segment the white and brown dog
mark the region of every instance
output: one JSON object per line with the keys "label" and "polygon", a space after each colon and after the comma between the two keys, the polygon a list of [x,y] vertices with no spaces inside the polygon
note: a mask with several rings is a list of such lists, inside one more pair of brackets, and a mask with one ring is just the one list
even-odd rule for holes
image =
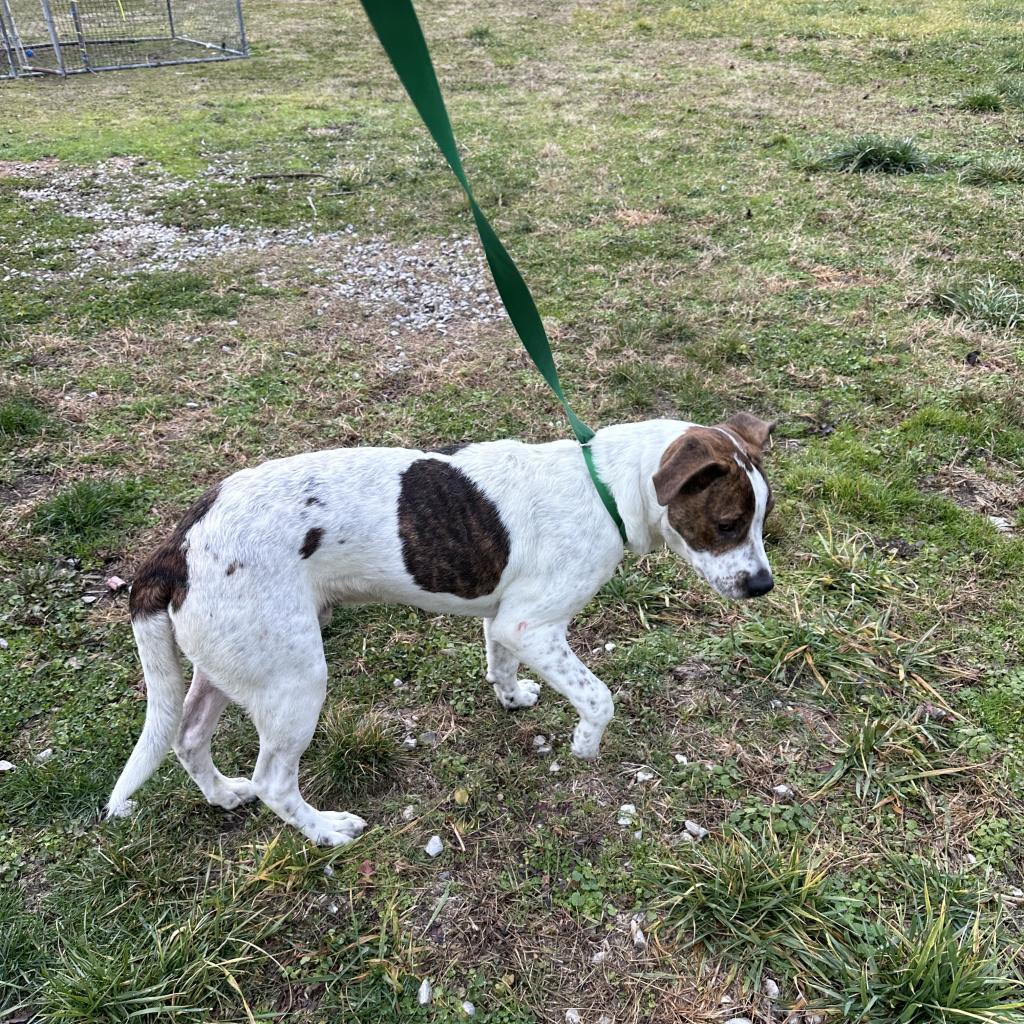
{"label": "white and brown dog", "polygon": [[[353,814],[316,810],[301,797],[298,764],[314,733],[329,679],[320,632],[335,604],[407,603],[431,612],[480,616],[484,621],[488,679],[505,709],[528,707],[537,701],[539,685],[516,677],[521,661],[570,701],[580,716],[571,748],[578,757],[594,758],[614,708],[610,691],[576,656],[565,639],[569,622],[612,575],[624,552],[622,541],[589,476],[577,442],[565,440],[535,446],[512,441],[469,444],[439,452],[386,448],[342,449],[299,455],[238,472],[200,498],[170,537],[138,570],[131,593],[131,618],[149,695],[144,730],[109,798],[108,814],[121,816],[132,811],[131,795],[152,774],[171,745],[210,803],[230,809],[256,796],[317,844],[350,843],[366,825]],[[603,428],[590,443],[596,468],[617,502],[632,551],[642,553],[666,544],[723,595],[734,598],[761,596],[774,586],[761,533],[773,500],[759,460],[772,426],[747,413],[712,428],[662,419]],[[226,778],[213,765],[210,740],[220,715],[230,699],[244,706],[259,732],[260,748],[252,778]],[[195,666],[187,696],[179,651]]]}

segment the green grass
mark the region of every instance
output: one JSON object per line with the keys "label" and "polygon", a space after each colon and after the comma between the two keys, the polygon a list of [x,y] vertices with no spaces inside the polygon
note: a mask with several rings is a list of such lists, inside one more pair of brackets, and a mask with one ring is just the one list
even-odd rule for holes
{"label": "green grass", "polygon": [[1003,100],[998,92],[976,92],[968,94],[961,98],[957,105],[959,109],[974,113],[997,113],[1003,111]]}
{"label": "green grass", "polygon": [[894,175],[903,175],[920,173],[928,170],[932,162],[920,151],[913,139],[888,139],[875,136],[858,136],[819,157],[813,159],[806,165],[809,170],[832,170],[853,173],[876,173]]}
{"label": "green grass", "polygon": [[[837,1021],[1019,1020],[1024,754],[1020,661],[1024,622],[1024,519],[1015,512],[1024,462],[1024,386],[1017,155],[1022,84],[1019,9],[1014,3],[757,2],[519,5],[502,0],[473,14],[446,0],[420,10],[471,182],[538,299],[573,406],[594,425],[666,415],[713,423],[742,408],[781,420],[766,464],[777,502],[766,532],[777,588],[762,602],[724,603],[664,551],[628,559],[571,627],[573,648],[614,690],[617,710],[597,763],[579,763],[567,750],[575,715],[549,687],[536,707],[510,717],[492,699],[478,623],[397,608],[339,608],[324,636],[331,681],[323,720],[299,771],[310,800],[366,817],[372,828],[345,851],[316,850],[259,804],[227,812],[209,806],[171,758],[140,794],[137,817],[101,824],[98,812],[140,729],[145,707],[124,595],[105,586],[112,574],[127,580],[196,494],[233,471],[294,452],[356,444],[424,446],[513,435],[534,442],[567,436],[559,411],[507,325],[453,318],[445,332],[394,327],[392,308],[368,292],[346,299],[345,247],[371,242],[432,257],[441,239],[473,235],[466,203],[354,6],[248,2],[254,52],[252,60],[1,85],[0,180],[0,507],[0,756],[15,768],[0,775],[0,1017],[56,1021],[465,1021],[464,999],[490,1024],[533,1024],[578,1006],[584,1020],[769,1019],[763,977],[779,980],[783,1008],[805,995]],[[221,227],[250,246],[180,264],[149,247],[126,259],[109,222],[73,215],[85,202],[193,247]],[[242,709],[230,708],[215,739],[215,762],[229,776],[251,773],[258,744]],[[711,833],[694,845],[680,838],[687,819]],[[402,738],[433,732],[437,740],[404,752]],[[80,253],[100,246],[100,259],[76,276]],[[434,983],[431,1007],[416,1003],[423,977]],[[650,941],[637,950],[628,926],[635,917]],[[987,517],[994,509],[1017,527],[1002,533]],[[636,805],[635,824],[616,823],[622,804]],[[445,845],[436,861],[423,848],[435,833]]]}

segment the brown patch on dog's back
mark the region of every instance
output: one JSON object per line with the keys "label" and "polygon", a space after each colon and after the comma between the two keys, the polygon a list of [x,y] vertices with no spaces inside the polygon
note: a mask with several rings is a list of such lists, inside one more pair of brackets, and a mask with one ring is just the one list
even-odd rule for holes
{"label": "brown patch on dog's back", "polygon": [[412,463],[402,476],[398,507],[398,521],[404,565],[419,587],[431,593],[447,593],[467,599],[482,597],[494,591],[508,562],[510,547],[509,535],[495,505],[467,475],[448,462],[438,459],[421,459]]}
{"label": "brown patch on dog's back", "polygon": [[156,549],[138,570],[130,593],[129,611],[132,618],[149,616],[164,611],[169,607],[177,611],[185,599],[188,590],[187,545],[187,534],[211,509],[219,494],[219,484],[209,489],[190,507],[168,539]]}
{"label": "brown patch on dog's back", "polygon": [[300,546],[299,553],[303,559],[308,559],[319,547],[324,534],[324,529],[317,527],[309,529],[306,534],[301,547]]}
{"label": "brown patch on dog's back", "polygon": [[721,554],[746,542],[756,508],[756,499],[747,471],[752,463],[741,454],[731,440],[714,428],[694,427],[671,443],[665,451],[654,479],[659,502],[667,507],[670,524],[694,550]]}

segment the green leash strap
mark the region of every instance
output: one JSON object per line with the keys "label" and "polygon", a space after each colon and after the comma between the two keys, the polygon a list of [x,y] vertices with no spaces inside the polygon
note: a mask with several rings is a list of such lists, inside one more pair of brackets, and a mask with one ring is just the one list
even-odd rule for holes
{"label": "green leash strap", "polygon": [[589,446],[595,432],[575,416],[562,389],[544,326],[529,289],[516,266],[477,204],[464,170],[428,48],[411,0],[361,0],[369,20],[409,96],[467,197],[493,279],[515,329],[528,353],[562,406],[575,436],[581,445],[588,470],[599,495],[625,542],[628,536],[613,497],[597,473]]}

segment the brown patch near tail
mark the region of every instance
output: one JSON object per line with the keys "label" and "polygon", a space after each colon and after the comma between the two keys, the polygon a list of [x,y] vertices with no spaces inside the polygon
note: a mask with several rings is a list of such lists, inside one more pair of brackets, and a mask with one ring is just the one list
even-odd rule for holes
{"label": "brown patch near tail", "polygon": [[165,611],[169,607],[177,612],[188,592],[187,533],[210,511],[219,493],[219,484],[207,490],[186,512],[169,538],[155,550],[137,571],[130,593],[129,610],[131,618],[145,617]]}
{"label": "brown patch near tail", "polygon": [[421,459],[412,463],[402,476],[398,507],[399,533],[405,567],[422,590],[434,593],[448,593],[466,599],[481,597],[494,591],[508,562],[510,547],[509,536],[495,505],[469,477],[450,463],[439,459]]}
{"label": "brown patch near tail", "polygon": [[746,469],[752,464],[720,430],[696,426],[672,442],[665,450],[659,468],[653,479],[659,503],[667,507],[670,524],[694,550],[721,554],[744,543],[748,537],[756,507],[755,495]]}
{"label": "brown patch near tail", "polygon": [[303,559],[308,559],[320,546],[324,533],[322,528],[317,527],[309,529],[298,552]]}

